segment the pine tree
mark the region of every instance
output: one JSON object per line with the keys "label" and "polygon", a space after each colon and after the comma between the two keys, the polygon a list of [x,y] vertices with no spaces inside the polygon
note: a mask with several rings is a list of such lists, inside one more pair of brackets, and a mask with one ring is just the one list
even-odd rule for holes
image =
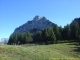
{"label": "pine tree", "polygon": [[62,35],[63,29],[60,25],[59,30],[59,40],[62,40],[63,39]]}
{"label": "pine tree", "polygon": [[79,35],[78,36],[79,30],[79,24],[75,21],[74,21],[70,24],[71,30],[71,37],[74,41],[77,40]]}
{"label": "pine tree", "polygon": [[35,34],[35,41],[38,42],[43,42],[42,33],[42,31],[37,31]]}
{"label": "pine tree", "polygon": [[54,25],[53,30],[56,37],[56,42],[60,39],[60,35],[59,28],[57,25]]}
{"label": "pine tree", "polygon": [[26,43],[31,43],[33,41],[32,34],[29,32],[27,32],[25,37],[26,39]]}
{"label": "pine tree", "polygon": [[15,41],[14,39],[16,45],[18,42],[18,33],[16,33],[15,36]]}
{"label": "pine tree", "polygon": [[20,36],[20,41],[19,39],[20,43],[21,44],[25,44],[26,43],[25,40],[25,33],[21,33]]}
{"label": "pine tree", "polygon": [[44,41],[49,44],[51,43],[55,43],[56,39],[55,35],[52,28],[48,28],[43,31],[44,33],[43,37],[44,35]]}
{"label": "pine tree", "polygon": [[14,34],[11,34],[9,38],[8,44],[14,44],[15,42],[15,38]]}
{"label": "pine tree", "polygon": [[68,23],[67,26],[64,27],[63,32],[64,34],[63,35],[64,39],[70,40],[70,35],[71,31],[70,26]]}

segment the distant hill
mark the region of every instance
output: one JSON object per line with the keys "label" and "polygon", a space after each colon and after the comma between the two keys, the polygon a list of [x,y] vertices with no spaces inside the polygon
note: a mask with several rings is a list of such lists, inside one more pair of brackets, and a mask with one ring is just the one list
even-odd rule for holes
{"label": "distant hill", "polygon": [[4,38],[0,39],[0,44],[7,44],[9,39],[7,38]]}
{"label": "distant hill", "polygon": [[37,16],[34,17],[33,20],[29,21],[26,23],[20,26],[14,30],[14,33],[18,33],[19,31],[19,33],[24,32],[28,32],[26,31],[32,32],[36,32],[38,30],[42,30],[49,27],[54,27],[52,26],[56,25],[47,19],[45,18],[47,17],[41,17],[37,15]]}

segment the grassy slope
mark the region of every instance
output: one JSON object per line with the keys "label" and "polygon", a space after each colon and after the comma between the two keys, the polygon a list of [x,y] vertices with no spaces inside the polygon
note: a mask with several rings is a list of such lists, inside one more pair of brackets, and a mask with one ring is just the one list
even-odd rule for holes
{"label": "grassy slope", "polygon": [[17,45],[18,46],[10,45],[0,45],[0,60],[58,60],[64,58],[64,59],[73,58],[73,60],[77,60],[77,58],[80,58],[80,52],[79,48],[80,46],[76,46],[72,43],[61,43],[63,44],[59,44],[47,45],[38,45],[34,46],[20,45],[21,46]]}

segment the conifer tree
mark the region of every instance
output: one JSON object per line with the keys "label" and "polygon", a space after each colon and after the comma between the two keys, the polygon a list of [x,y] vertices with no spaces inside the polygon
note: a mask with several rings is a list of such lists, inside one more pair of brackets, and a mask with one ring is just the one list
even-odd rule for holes
{"label": "conifer tree", "polygon": [[70,35],[71,31],[70,26],[68,23],[67,26],[64,27],[63,31],[63,35],[64,39],[70,40]]}
{"label": "conifer tree", "polygon": [[71,30],[71,37],[74,41],[77,40],[79,35],[78,36],[79,30],[79,26],[78,22],[74,21],[70,24]]}
{"label": "conifer tree", "polygon": [[11,34],[9,38],[8,44],[14,44],[15,42],[15,38],[14,34]]}
{"label": "conifer tree", "polygon": [[59,27],[56,25],[58,24],[54,25],[53,30],[56,37],[56,44],[57,42],[60,38],[60,36]]}

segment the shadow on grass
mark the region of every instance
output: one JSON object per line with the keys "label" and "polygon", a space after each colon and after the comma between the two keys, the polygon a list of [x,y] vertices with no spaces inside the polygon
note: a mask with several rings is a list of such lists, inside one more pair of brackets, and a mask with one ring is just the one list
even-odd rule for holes
{"label": "shadow on grass", "polygon": [[73,47],[76,48],[72,51],[79,52],[80,54],[80,46],[78,47]]}
{"label": "shadow on grass", "polygon": [[70,43],[66,45],[76,45],[77,47],[77,44],[75,43]]}
{"label": "shadow on grass", "polygon": [[66,41],[59,41],[57,42],[61,44],[64,43],[72,43],[74,41],[70,41],[64,40]]}
{"label": "shadow on grass", "polygon": [[76,42],[72,42],[66,45],[72,45],[79,46],[80,44]]}

